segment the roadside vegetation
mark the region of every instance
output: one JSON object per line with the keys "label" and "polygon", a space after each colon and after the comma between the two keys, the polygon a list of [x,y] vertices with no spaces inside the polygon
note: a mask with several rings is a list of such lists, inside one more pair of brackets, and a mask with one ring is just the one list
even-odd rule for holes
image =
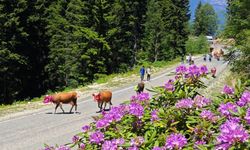
{"label": "roadside vegetation", "polygon": [[250,9],[249,0],[235,0],[233,1],[229,1],[228,4],[229,4],[228,9],[228,18],[226,26],[224,32],[222,33],[222,37],[226,39],[230,39],[234,45],[233,44],[233,48],[230,49],[230,54],[229,52],[228,58],[231,62],[232,66],[232,72],[233,72],[237,73],[238,77],[245,81],[248,81],[250,87],[250,56]]}
{"label": "roadside vegetation", "polygon": [[[150,66],[151,68],[152,66],[152,76],[154,76],[170,68],[181,62],[179,57],[175,59],[171,61],[160,61],[152,63],[146,62],[143,63],[135,67],[131,70],[127,72],[123,73],[107,75],[101,77],[95,81],[91,84],[80,86],[77,88],[72,88],[68,87],[61,91],[49,91],[45,94],[51,94],[55,92],[77,91],[84,97],[90,96],[91,92],[95,92],[102,89],[113,89],[118,87],[122,85],[126,85],[130,83],[134,83],[134,82],[139,80],[139,68],[143,65],[146,67]],[[42,103],[44,96],[43,94],[41,97],[38,97],[21,101],[17,100],[12,104],[8,105],[4,105],[4,104],[0,105],[0,117],[9,114],[19,112],[21,112],[25,110],[32,110],[46,106]]]}
{"label": "roadside vegetation", "polygon": [[132,96],[128,104],[122,104],[113,108],[108,112],[104,112],[94,119],[96,121],[82,127],[82,132],[72,137],[72,142],[59,146],[53,146],[45,145],[45,150],[68,150],[72,148],[77,148],[81,150],[85,150],[89,149],[94,150],[105,150],[116,149],[137,150],[142,149],[146,150],[189,149],[249,149],[250,132],[250,91],[246,90],[245,85],[239,80],[235,82],[234,86],[225,85],[220,91],[220,94],[212,98],[199,94],[197,90],[206,88],[201,79],[206,78],[208,71],[205,66],[198,67],[193,65],[188,68],[184,66],[180,66],[176,68],[176,75],[175,79],[171,79],[165,83],[162,87],[157,87],[153,88],[155,95],[150,98],[148,93],[142,93],[138,95]]}

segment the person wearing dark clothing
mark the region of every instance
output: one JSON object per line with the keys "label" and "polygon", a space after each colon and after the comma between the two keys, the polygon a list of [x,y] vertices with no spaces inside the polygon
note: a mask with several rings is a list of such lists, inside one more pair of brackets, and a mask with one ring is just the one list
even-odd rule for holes
{"label": "person wearing dark clothing", "polygon": [[213,55],[209,54],[209,59],[210,63],[212,60],[212,56]]}
{"label": "person wearing dark clothing", "polygon": [[143,65],[141,69],[140,67],[140,73],[141,81],[145,80],[144,79],[145,71],[145,69]]}
{"label": "person wearing dark clothing", "polygon": [[203,59],[205,62],[206,60],[206,54],[204,54]]}

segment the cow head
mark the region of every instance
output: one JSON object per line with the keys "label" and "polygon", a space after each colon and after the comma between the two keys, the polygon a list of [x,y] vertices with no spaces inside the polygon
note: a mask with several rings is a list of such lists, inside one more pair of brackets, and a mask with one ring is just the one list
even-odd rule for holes
{"label": "cow head", "polygon": [[46,95],[44,99],[43,103],[48,104],[46,103],[52,102],[52,96]]}
{"label": "cow head", "polygon": [[94,93],[92,94],[94,101],[98,101],[102,98],[100,98],[100,93]]}

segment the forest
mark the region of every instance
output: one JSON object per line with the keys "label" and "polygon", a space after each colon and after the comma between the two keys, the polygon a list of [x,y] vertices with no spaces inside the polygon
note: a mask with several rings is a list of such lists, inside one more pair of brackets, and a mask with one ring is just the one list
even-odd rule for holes
{"label": "forest", "polygon": [[0,103],[10,104],[16,99],[25,99],[40,96],[50,90],[61,90],[67,87],[76,87],[80,85],[85,85],[94,81],[104,74],[125,72],[144,61],[148,61],[152,62],[164,60],[170,60],[185,54],[185,43],[188,38],[188,22],[190,17],[189,8],[189,0],[84,0],[1,0],[0,3],[0,72]]}
{"label": "forest", "polygon": [[[199,53],[206,51],[206,41],[202,35],[216,35],[218,24],[217,26],[218,19],[213,7],[207,3],[204,4],[200,2],[195,11],[195,20],[190,20],[191,13],[189,9],[190,1],[186,0],[79,0],[0,0],[0,7],[0,104],[10,104],[17,100],[30,99],[34,97],[39,97],[49,91],[57,91],[65,89],[66,87],[73,88],[86,85],[93,82],[104,75],[126,72],[145,62],[169,61],[179,57],[183,57],[188,52],[200,51]],[[249,0],[239,1],[232,1],[228,0],[228,12],[227,23],[225,29],[221,35],[225,38],[234,38],[236,41],[236,46],[246,57],[233,61],[233,71],[239,72],[244,78],[248,78],[249,74],[247,70],[249,57],[249,44],[247,44],[249,39]]]}

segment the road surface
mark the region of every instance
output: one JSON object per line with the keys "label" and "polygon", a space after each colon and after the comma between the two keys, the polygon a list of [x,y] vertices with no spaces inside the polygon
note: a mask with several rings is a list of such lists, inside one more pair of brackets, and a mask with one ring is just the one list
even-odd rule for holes
{"label": "road surface", "polygon": [[[82,98],[78,99],[78,108],[79,114],[62,114],[60,109],[61,108],[57,109],[58,114],[53,114],[54,109],[54,105],[52,105],[48,108],[39,110],[25,115],[14,118],[8,120],[0,121],[0,150],[38,150],[43,148],[43,144],[53,145],[58,144],[58,145],[65,144],[71,142],[71,137],[77,133],[81,132],[81,127],[93,121],[92,116],[96,115],[97,108],[97,104],[93,102],[92,98],[89,97],[84,99]],[[136,94],[133,90],[135,83],[131,83],[131,84],[113,91],[113,97],[112,99],[113,105],[118,105],[124,101],[129,100],[131,96]],[[175,71],[175,68],[170,68],[160,75],[152,78],[151,81],[146,83],[146,89],[155,86],[163,85],[167,80],[171,78],[168,74]],[[196,59],[195,62],[196,65],[206,64],[210,71],[211,66],[216,66],[218,75],[227,67],[227,63],[223,61],[218,61],[214,59],[210,62],[204,62],[202,57]],[[64,110],[67,111],[71,108],[67,105],[64,105]],[[212,82],[213,78],[209,81]]]}

